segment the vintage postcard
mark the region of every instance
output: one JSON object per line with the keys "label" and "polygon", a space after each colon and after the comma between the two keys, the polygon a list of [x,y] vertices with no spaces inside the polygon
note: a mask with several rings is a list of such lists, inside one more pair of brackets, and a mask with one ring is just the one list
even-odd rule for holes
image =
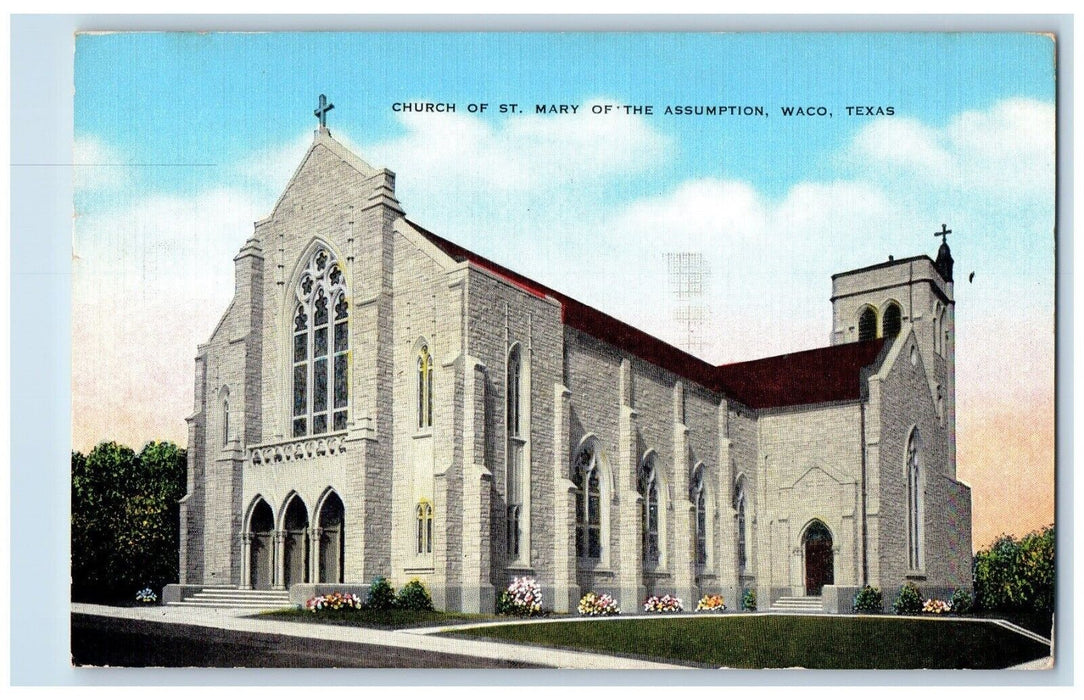
{"label": "vintage postcard", "polygon": [[1036,33],[149,33],[82,33],[76,38],[72,378],[72,662],[77,666],[247,667],[1004,669],[1053,667],[1056,36]]}

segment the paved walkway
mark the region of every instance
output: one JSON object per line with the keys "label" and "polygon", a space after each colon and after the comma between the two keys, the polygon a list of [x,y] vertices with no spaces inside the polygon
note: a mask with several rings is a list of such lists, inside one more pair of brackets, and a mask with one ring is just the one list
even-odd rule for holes
{"label": "paved walkway", "polygon": [[351,642],[463,655],[481,658],[510,660],[562,669],[686,669],[690,667],[586,652],[543,648],[488,641],[481,641],[436,636],[433,629],[390,631],[359,627],[267,620],[249,617],[253,611],[222,608],[189,608],[181,606],[154,606],[125,608],[72,602],[71,611],[75,613],[174,624],[181,624],[254,633],[263,633],[342,642]]}

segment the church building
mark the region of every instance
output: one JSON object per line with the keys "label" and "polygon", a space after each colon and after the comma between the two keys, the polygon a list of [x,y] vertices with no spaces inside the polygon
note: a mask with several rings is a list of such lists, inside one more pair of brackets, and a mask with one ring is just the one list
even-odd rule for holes
{"label": "church building", "polygon": [[749,588],[756,591],[761,611],[799,602],[826,611],[848,611],[856,589],[867,583],[881,587],[889,605],[900,585],[912,580],[924,594],[944,597],[971,584],[971,493],[956,477],[953,260],[944,237],[934,260],[925,255],[896,259],[833,275],[828,346],[730,365],[714,366],[602,312],[461,247],[410,220],[396,197],[394,172],[369,165],[332,138],[323,118],[311,145],[282,195],[235,256],[235,296],[195,360],[195,406],[189,422],[187,494],[181,504],[180,583],[167,589],[165,601],[189,600],[202,589],[278,592],[298,604],[317,592],[365,591],[374,577],[385,575],[396,588],[417,577],[427,586],[438,609],[487,612],[514,576],[532,576],[541,584],[546,608],[567,613],[587,591],[612,594],[625,612],[635,612],[649,594],[677,594],[691,610],[702,594],[721,593],[732,610]]}

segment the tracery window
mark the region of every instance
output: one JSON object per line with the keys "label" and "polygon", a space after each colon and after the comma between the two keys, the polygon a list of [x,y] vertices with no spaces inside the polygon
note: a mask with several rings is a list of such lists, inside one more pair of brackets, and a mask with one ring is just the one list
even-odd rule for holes
{"label": "tracery window", "polygon": [[702,570],[707,564],[707,524],[706,491],[704,481],[704,466],[699,464],[694,471],[691,483],[690,495],[695,508],[695,546],[696,566]]}
{"label": "tracery window", "polygon": [[735,491],[735,507],[737,518],[737,554],[739,573],[743,576],[747,565],[746,522],[746,496],[744,479],[739,479]]}
{"label": "tracery window", "polygon": [[573,471],[573,481],[576,487],[576,549],[578,558],[598,560],[602,555],[602,518],[601,509],[602,505],[600,468],[597,451],[592,445],[584,447],[576,458]]}
{"label": "tracery window", "polygon": [[658,567],[660,560],[659,533],[659,493],[658,476],[654,457],[648,457],[641,466],[639,484],[639,490],[643,500],[642,527],[642,548],[644,567],[650,569]]}
{"label": "tracery window", "polygon": [[433,520],[433,509],[432,505],[428,500],[422,499],[416,507],[416,511],[417,523],[416,527],[417,541],[417,554],[432,554]]}
{"label": "tracery window", "polygon": [[866,307],[860,314],[858,326],[858,340],[861,341],[871,340],[877,337],[877,315],[875,310],[870,307]]}
{"label": "tracery window", "polygon": [[908,442],[907,451],[907,484],[908,506],[908,537],[909,565],[912,570],[921,570],[923,566],[923,526],[922,519],[923,515],[921,461],[921,439],[917,428],[912,432]]}
{"label": "tracery window", "polygon": [[423,344],[417,354],[417,406],[418,428],[423,429],[432,427],[433,402],[432,389],[432,381],[433,359],[427,345]]}
{"label": "tracery window", "polygon": [[895,302],[891,302],[885,306],[882,321],[882,335],[886,338],[892,338],[896,336],[900,333],[902,326],[902,320],[900,307]]}
{"label": "tracery window", "polygon": [[513,561],[520,559],[521,530],[520,521],[523,499],[522,468],[524,442],[520,437],[521,363],[518,345],[513,347],[508,356],[506,387],[507,399],[506,403],[507,449],[506,491],[507,497],[506,542],[508,560]]}
{"label": "tracery window", "polygon": [[349,344],[347,286],[341,266],[326,248],[321,247],[312,253],[295,289],[296,305],[293,320],[293,381],[292,432],[294,437],[346,430],[348,411],[348,390]]}

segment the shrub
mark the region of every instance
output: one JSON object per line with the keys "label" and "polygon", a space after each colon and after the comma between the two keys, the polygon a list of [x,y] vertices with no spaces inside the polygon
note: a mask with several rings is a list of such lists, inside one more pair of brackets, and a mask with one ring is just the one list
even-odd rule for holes
{"label": "shrub", "polygon": [[315,613],[321,610],[335,610],[352,609],[359,610],[363,609],[364,605],[360,597],[354,594],[337,592],[334,592],[329,594],[313,597],[307,600],[305,604],[305,609]]}
{"label": "shrub", "polygon": [[645,612],[663,613],[672,612],[683,612],[683,606],[682,601],[678,598],[668,594],[661,597],[654,595],[646,599],[643,606]]}
{"label": "shrub", "polygon": [[385,610],[392,609],[395,605],[396,600],[394,589],[383,575],[374,578],[371,584],[368,597],[367,607],[376,610]]}
{"label": "shrub", "polygon": [[743,594],[742,603],[742,609],[749,611],[757,611],[757,595],[755,589],[746,589]]}
{"label": "shrub", "polygon": [[951,605],[952,611],[958,614],[964,614],[970,612],[973,607],[973,598],[970,592],[965,589],[955,589],[951,598]]}
{"label": "shrub", "polygon": [[991,611],[1025,611],[1052,612],[1054,603],[1055,531],[1051,525],[1026,535],[1019,540],[1010,535],[1002,535],[989,546],[976,554],[973,567],[975,598],[975,608]]}
{"label": "shrub", "polygon": [[620,611],[617,601],[607,594],[597,594],[593,592],[588,592],[581,599],[578,606],[578,611],[581,615],[590,616],[599,616],[618,615]]}
{"label": "shrub", "polygon": [[880,613],[883,612],[883,596],[882,591],[878,588],[870,585],[866,585],[856,593],[854,600],[854,612]]}
{"label": "shrub", "polygon": [[135,600],[140,603],[147,604],[153,604],[157,602],[157,595],[150,587],[146,587],[136,593]]}
{"label": "shrub", "polygon": [[516,577],[498,597],[496,611],[500,615],[505,615],[529,617],[543,614],[542,603],[542,591],[536,580],[530,577]]}
{"label": "shrub", "polygon": [[921,594],[913,582],[908,582],[901,587],[893,605],[893,609],[896,614],[914,614],[921,611],[923,606]]}
{"label": "shrub", "polygon": [[930,598],[923,603],[922,612],[926,613],[941,614],[946,613],[951,611],[951,604],[943,600]]}
{"label": "shrub", "polygon": [[430,595],[423,583],[417,579],[413,579],[402,587],[396,597],[395,602],[396,607],[404,610],[421,611],[430,611],[434,609]]}
{"label": "shrub", "polygon": [[699,601],[696,608],[696,612],[717,612],[724,611],[726,607],[723,596],[716,594],[706,594]]}

